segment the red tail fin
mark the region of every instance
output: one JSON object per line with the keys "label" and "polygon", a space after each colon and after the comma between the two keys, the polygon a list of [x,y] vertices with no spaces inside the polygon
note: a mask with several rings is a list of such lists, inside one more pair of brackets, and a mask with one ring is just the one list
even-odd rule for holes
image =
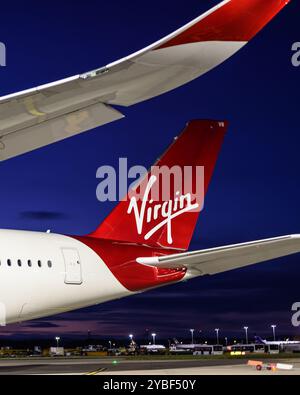
{"label": "red tail fin", "polygon": [[227,122],[205,121],[191,121],[183,132],[174,142],[136,187],[130,191],[125,199],[121,201],[95,232],[89,235],[93,237],[160,246],[178,249],[187,249],[191,240],[194,228],[203,205],[203,200],[209,184],[227,127]]}

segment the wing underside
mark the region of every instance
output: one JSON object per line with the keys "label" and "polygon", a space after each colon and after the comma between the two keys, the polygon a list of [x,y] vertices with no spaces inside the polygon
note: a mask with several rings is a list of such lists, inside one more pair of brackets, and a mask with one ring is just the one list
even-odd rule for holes
{"label": "wing underside", "polygon": [[40,147],[122,118],[122,114],[111,106],[115,105],[128,106],[138,103],[174,89],[202,75],[223,62],[239,50],[287,4],[286,0],[226,0],[168,36],[138,52],[101,68],[65,79],[6,96],[0,97],[0,160],[4,160]]}

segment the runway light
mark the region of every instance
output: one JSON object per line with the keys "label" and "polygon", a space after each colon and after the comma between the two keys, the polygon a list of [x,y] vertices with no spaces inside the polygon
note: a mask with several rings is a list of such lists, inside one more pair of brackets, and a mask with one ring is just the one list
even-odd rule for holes
{"label": "runway light", "polygon": [[112,364],[116,365],[118,362],[117,360],[113,360]]}

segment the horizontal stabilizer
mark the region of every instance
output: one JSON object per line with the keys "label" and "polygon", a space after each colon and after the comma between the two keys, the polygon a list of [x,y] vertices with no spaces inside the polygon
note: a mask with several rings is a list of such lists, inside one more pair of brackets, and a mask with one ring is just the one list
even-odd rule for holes
{"label": "horizontal stabilizer", "polygon": [[290,235],[281,237],[268,239],[209,249],[158,257],[142,258],[137,259],[138,263],[165,269],[188,268],[187,274],[191,277],[203,275],[212,275],[244,267],[269,260],[289,255],[300,252],[300,235]]}

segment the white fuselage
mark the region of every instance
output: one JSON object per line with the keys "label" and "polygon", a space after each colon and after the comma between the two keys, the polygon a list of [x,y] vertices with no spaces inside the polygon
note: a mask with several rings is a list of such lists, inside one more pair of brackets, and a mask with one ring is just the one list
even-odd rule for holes
{"label": "white fuselage", "polygon": [[8,230],[0,230],[0,304],[1,324],[19,322],[32,319],[64,312],[88,306],[123,297],[131,294],[113,275],[103,261],[91,248],[71,237],[48,233]]}

